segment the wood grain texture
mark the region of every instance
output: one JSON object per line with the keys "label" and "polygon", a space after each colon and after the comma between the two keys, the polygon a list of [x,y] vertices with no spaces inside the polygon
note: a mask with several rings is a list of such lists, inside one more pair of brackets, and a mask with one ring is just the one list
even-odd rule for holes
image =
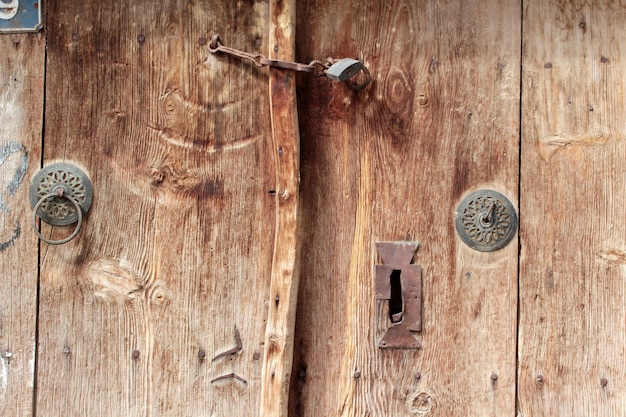
{"label": "wood grain texture", "polygon": [[621,1],[536,1],[525,1],[524,20],[522,150],[521,194],[522,198],[519,376],[519,411],[521,416],[623,416],[626,405],[624,358],[626,309],[625,268],[626,241],[624,237],[626,197],[624,183],[626,171],[625,84],[626,46],[626,8]]}
{"label": "wood grain texture", "polygon": [[36,235],[31,229],[32,213],[28,200],[28,185],[30,178],[38,168],[41,155],[41,146],[43,111],[44,61],[45,38],[39,34],[3,34],[0,38],[0,48],[3,56],[0,60],[0,73],[2,77],[0,92],[0,415],[20,417],[33,416],[33,394],[35,375],[35,349],[37,302],[37,271],[38,251]]}
{"label": "wood grain texture", "polygon": [[[229,46],[253,52],[267,50],[268,4],[264,2],[165,1],[117,2],[59,0],[49,6],[45,163],[61,160],[74,163],[87,171],[95,187],[94,202],[78,238],[61,247],[42,246],[39,363],[37,409],[41,416],[256,416],[259,410],[266,317],[270,304],[269,281],[274,243],[275,199],[267,192],[275,188],[274,150],[269,147],[270,126],[267,73],[235,58],[208,54],[206,39],[217,32]],[[44,231],[56,239],[69,231],[45,227]],[[237,351],[235,327],[240,334],[242,350]],[[211,359],[235,347],[235,353]]]}
{"label": "wood grain texture", "polygon": [[[275,172],[276,226],[270,283],[270,295],[274,301],[270,303],[265,336],[265,353],[263,366],[260,410],[259,415],[265,417],[279,416],[284,417],[288,416],[289,385],[291,376],[296,306],[298,291],[298,275],[296,269],[297,230],[298,210],[300,143],[296,96],[296,80],[294,72],[271,68],[269,79],[269,89],[272,127],[271,146],[275,159]],[[296,0],[271,0],[269,33],[270,57],[277,60],[292,61],[295,55]]]}
{"label": "wood grain texture", "polygon": [[[461,2],[423,1],[372,2],[368,8],[358,1],[339,2],[311,0],[298,3],[297,54],[300,60],[329,57],[361,57],[372,73],[373,84],[358,94],[326,79],[300,78],[298,93],[302,143],[301,225],[299,233],[302,244],[301,283],[296,332],[294,372],[300,376],[292,382],[291,416],[414,416],[499,416],[515,414],[517,265],[518,253],[516,239],[499,252],[477,253],[460,242],[454,227],[454,210],[464,195],[479,188],[499,189],[516,203],[518,186],[520,31],[520,2],[482,1],[479,7]],[[376,241],[421,241],[415,261],[423,267],[423,330],[419,336],[420,350],[379,350],[376,345],[389,325],[387,301],[375,301],[374,266],[382,263],[375,250]]]}

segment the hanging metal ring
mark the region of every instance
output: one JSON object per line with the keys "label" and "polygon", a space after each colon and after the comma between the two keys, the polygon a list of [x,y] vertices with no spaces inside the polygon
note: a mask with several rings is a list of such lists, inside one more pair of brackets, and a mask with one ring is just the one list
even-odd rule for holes
{"label": "hanging metal ring", "polygon": [[[82,225],[83,214],[82,209],[77,200],[68,193],[64,193],[64,189],[60,188],[55,191],[47,194],[38,200],[33,209],[33,229],[40,239],[49,244],[54,245],[58,245],[66,243],[72,240],[79,232]],[[76,209],[77,213],[77,224],[72,234],[65,238],[60,240],[50,240],[42,235],[38,228],[37,221],[37,213],[42,204],[47,200],[54,197],[64,198],[72,203]]]}
{"label": "hanging metal ring", "polygon": [[359,91],[365,88],[371,81],[371,75],[369,70],[364,66],[360,69],[365,75],[365,80],[360,83],[356,83],[352,81],[349,79],[345,81],[344,81],[346,85],[350,90],[355,91]]}

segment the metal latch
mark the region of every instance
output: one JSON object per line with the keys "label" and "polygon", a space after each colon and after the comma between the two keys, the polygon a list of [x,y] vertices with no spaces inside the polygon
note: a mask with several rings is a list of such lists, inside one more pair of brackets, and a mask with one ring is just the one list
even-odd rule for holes
{"label": "metal latch", "polygon": [[414,335],[422,330],[422,283],[421,266],[412,263],[413,257],[419,245],[419,242],[385,242],[376,244],[377,250],[385,265],[377,265],[375,281],[376,299],[389,301],[389,327],[377,347],[384,348],[417,349],[420,345]]}
{"label": "metal latch", "polygon": [[[220,52],[251,61],[256,65],[261,67],[266,66],[302,72],[310,73],[314,75],[325,75],[330,79],[344,83],[350,90],[357,91],[363,89],[371,82],[371,75],[368,69],[359,60],[348,58],[336,60],[328,57],[326,63],[316,60],[306,64],[295,62],[269,59],[260,54],[254,54],[228,47],[222,44],[219,35],[213,35],[209,47],[209,52],[214,53]],[[357,75],[362,73],[363,75],[359,81],[354,82]]]}
{"label": "metal latch", "polygon": [[40,30],[42,26],[40,0],[0,0],[0,33],[35,32]]}

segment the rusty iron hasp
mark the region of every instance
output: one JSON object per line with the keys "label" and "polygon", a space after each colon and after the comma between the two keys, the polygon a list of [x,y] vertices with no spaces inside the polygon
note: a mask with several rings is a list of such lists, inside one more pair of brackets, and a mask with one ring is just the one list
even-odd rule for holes
{"label": "rusty iron hasp", "polygon": [[[267,66],[277,68],[290,70],[312,74],[316,76],[325,75],[330,79],[344,83],[351,90],[358,91],[366,87],[371,81],[371,75],[368,69],[359,61],[355,59],[345,58],[337,60],[329,57],[325,63],[318,60],[314,60],[306,64],[290,61],[285,61],[267,58],[261,54],[247,52],[239,50],[223,45],[218,35],[213,35],[209,44],[208,49],[210,53],[215,53],[220,52],[246,60],[251,61],[255,65],[261,67]],[[363,74],[360,81],[355,81],[357,74]]]}
{"label": "rusty iron hasp", "polygon": [[287,69],[296,71],[303,72],[311,73],[315,71],[315,67],[310,65],[289,61],[285,61],[263,58],[261,58],[259,62],[260,62],[262,66],[269,66],[277,68]]}
{"label": "rusty iron hasp", "polygon": [[398,272],[401,289],[402,311],[393,316],[389,328],[377,346],[381,348],[418,349],[420,345],[413,334],[422,330],[422,285],[421,266],[410,263],[420,243],[414,242],[384,242],[376,244],[376,248],[384,263],[376,266],[376,275],[375,279],[376,299],[381,300],[392,300],[392,275]]}

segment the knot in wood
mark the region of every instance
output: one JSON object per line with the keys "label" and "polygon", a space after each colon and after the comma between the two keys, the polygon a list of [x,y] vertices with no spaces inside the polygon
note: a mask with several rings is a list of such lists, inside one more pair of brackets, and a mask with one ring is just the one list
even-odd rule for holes
{"label": "knot in wood", "polygon": [[415,415],[419,415],[423,416],[429,414],[431,410],[435,407],[434,399],[429,393],[425,392],[420,392],[411,399],[409,403],[410,407],[410,412]]}

